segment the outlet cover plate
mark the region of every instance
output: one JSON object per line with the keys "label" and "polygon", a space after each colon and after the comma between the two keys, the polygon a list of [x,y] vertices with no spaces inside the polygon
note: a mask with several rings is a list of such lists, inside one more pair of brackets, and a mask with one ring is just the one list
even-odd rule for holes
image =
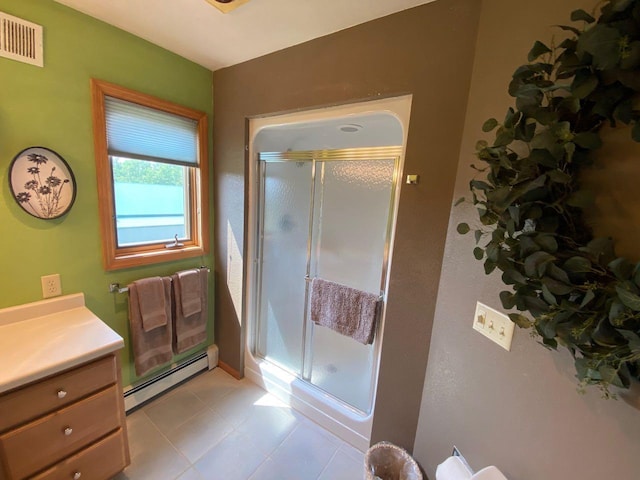
{"label": "outlet cover plate", "polygon": [[502,347],[506,350],[510,352],[515,324],[504,314],[477,301],[473,323],[473,329],[477,331]]}
{"label": "outlet cover plate", "polygon": [[52,275],[41,276],[42,295],[44,299],[62,295],[61,283],[59,274],[52,274]]}

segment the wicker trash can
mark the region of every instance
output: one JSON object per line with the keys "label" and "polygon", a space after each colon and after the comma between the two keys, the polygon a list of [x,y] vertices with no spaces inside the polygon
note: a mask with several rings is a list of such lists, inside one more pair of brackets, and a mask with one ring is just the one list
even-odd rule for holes
{"label": "wicker trash can", "polygon": [[366,480],[424,480],[419,466],[415,460],[402,448],[388,442],[380,442],[370,447],[365,456]]}

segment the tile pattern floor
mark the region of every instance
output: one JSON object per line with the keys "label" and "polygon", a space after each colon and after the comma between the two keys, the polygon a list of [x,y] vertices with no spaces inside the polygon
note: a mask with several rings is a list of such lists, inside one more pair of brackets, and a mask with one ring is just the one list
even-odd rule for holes
{"label": "tile pattern floor", "polygon": [[113,480],[363,480],[363,453],[322,428],[246,379],[239,381],[217,368],[194,378],[132,413],[127,419],[132,464]]}

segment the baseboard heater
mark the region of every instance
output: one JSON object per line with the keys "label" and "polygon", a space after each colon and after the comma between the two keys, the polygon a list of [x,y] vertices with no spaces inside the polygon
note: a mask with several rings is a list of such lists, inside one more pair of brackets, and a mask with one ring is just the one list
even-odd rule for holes
{"label": "baseboard heater", "polygon": [[124,399],[126,412],[130,411],[177,385],[187,379],[204,370],[213,368],[217,366],[217,348],[214,344],[206,351],[200,352],[152,378],[134,386],[129,386],[124,388]]}

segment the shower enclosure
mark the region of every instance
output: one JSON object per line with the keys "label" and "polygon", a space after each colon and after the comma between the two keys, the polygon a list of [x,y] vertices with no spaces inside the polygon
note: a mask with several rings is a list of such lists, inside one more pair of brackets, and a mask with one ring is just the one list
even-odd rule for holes
{"label": "shower enclosure", "polygon": [[258,153],[258,195],[254,311],[255,324],[253,354],[280,367],[296,377],[309,383],[350,408],[363,414],[371,412],[376,380],[382,319],[378,317],[374,344],[365,345],[310,321],[309,302],[311,279],[320,278],[379,295],[384,302],[390,241],[392,230],[396,183],[402,150],[400,146]]}

